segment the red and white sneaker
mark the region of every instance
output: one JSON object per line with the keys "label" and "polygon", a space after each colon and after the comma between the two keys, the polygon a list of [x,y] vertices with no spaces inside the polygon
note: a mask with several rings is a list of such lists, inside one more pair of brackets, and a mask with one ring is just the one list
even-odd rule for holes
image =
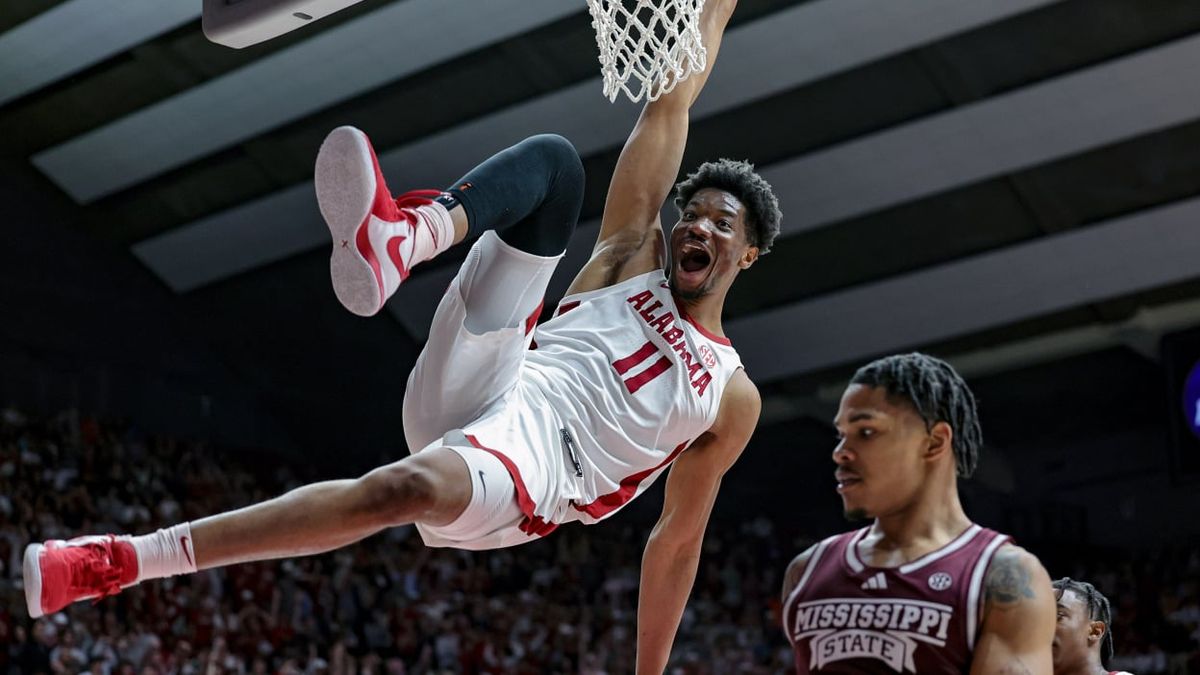
{"label": "red and white sneaker", "polygon": [[79,600],[98,599],[119,593],[124,588],[136,584],[138,572],[138,558],[133,546],[126,540],[108,535],[75,538],[68,541],[51,540],[41,544],[31,544],[25,549],[23,572],[27,606],[31,619],[54,613]]}
{"label": "red and white sneaker", "polygon": [[408,275],[412,267],[449,247],[454,237],[453,221],[445,207],[433,200],[442,193],[436,190],[415,190],[394,199],[386,186],[376,155],[366,135],[355,127],[343,126],[332,131],[323,142],[317,157],[314,180],[319,207],[332,235],[331,276],[335,292],[340,302],[355,315],[368,316],[375,315]]}

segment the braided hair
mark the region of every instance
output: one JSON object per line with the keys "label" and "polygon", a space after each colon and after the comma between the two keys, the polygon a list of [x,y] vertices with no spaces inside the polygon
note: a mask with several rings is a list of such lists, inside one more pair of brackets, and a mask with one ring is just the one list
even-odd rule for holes
{"label": "braided hair", "polygon": [[982,435],[974,396],[961,376],[946,362],[928,355],[916,352],[882,358],[861,367],[851,379],[851,384],[885,388],[890,397],[902,398],[911,404],[930,430],[937,422],[946,422],[954,430],[952,446],[955,457],[957,476],[968,478],[975,472],[982,443]]}
{"label": "braided hair", "polygon": [[1106,666],[1114,651],[1112,632],[1112,612],[1109,600],[1096,588],[1091,583],[1075,580],[1067,577],[1052,582],[1056,599],[1060,602],[1065,591],[1070,590],[1086,602],[1089,621],[1099,621],[1105,623],[1105,632],[1101,641],[1101,663]]}

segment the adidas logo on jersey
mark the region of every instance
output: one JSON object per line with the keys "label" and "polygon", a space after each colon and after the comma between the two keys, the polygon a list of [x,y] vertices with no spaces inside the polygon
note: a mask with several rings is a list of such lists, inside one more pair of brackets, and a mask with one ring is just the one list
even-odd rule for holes
{"label": "adidas logo on jersey", "polygon": [[878,590],[887,589],[888,587],[885,574],[882,571],[869,578],[860,587],[865,590]]}

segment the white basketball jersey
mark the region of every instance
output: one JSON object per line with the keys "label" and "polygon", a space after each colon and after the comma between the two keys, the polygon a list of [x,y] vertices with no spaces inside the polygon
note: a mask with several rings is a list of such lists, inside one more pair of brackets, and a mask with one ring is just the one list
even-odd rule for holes
{"label": "white basketball jersey", "polygon": [[557,514],[559,523],[575,519],[593,523],[609,516],[647,488],[670,463],[715,422],[726,383],[742,364],[729,340],[706,332],[677,306],[661,269],[604,288],[563,298],[553,318],[537,328],[534,334],[536,348],[527,355],[522,381],[541,390],[561,427],[559,440],[566,450],[568,481],[564,491],[570,498],[570,507]]}

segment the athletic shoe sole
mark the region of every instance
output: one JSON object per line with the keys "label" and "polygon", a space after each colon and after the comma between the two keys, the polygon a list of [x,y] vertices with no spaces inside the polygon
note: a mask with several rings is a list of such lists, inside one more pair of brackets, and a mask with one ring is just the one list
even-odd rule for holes
{"label": "athletic shoe sole", "polygon": [[24,590],[29,614],[32,619],[40,618],[43,614],[41,603],[41,597],[42,583],[40,567],[40,554],[44,547],[42,544],[30,544],[25,550],[23,564]]}
{"label": "athletic shoe sole", "polygon": [[338,300],[351,312],[360,316],[373,316],[383,307],[383,292],[382,276],[378,260],[369,244],[366,227],[377,191],[377,182],[372,150],[365,134],[356,128],[344,126],[331,131],[322,144],[316,162],[314,180],[319,207],[332,236],[333,248],[330,263],[331,280]]}

